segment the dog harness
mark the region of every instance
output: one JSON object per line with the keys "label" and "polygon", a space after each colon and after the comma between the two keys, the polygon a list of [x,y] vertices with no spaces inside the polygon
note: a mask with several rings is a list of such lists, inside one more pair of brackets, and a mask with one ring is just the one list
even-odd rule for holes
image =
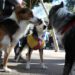
{"label": "dog harness", "polygon": [[41,38],[36,38],[31,34],[27,36],[27,42],[30,48],[35,49],[35,50],[43,48],[45,44],[44,40],[39,39]]}

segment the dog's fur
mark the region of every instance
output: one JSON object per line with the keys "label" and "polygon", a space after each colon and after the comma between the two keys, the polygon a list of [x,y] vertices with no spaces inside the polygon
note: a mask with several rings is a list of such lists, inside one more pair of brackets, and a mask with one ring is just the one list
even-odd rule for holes
{"label": "dog's fur", "polygon": [[10,17],[6,18],[1,21],[0,22],[0,47],[3,48],[4,48],[5,52],[3,63],[3,67],[4,71],[10,71],[12,70],[7,67],[8,57],[12,49],[13,48],[14,48],[19,39],[22,37],[25,31],[26,27],[28,24],[28,23],[33,22],[31,23],[36,23],[36,25],[39,21],[39,19],[37,18],[34,19],[33,13],[30,9],[26,8],[16,8],[15,10]]}
{"label": "dog's fur", "polygon": [[[26,69],[30,69],[30,61],[31,55],[33,50],[39,50],[39,52],[41,63],[42,68],[46,69],[47,68],[44,63],[43,60],[43,48],[45,47],[45,43],[44,46],[41,48],[31,48],[30,46],[27,54],[26,53],[27,61]],[[41,20],[41,24],[37,25],[35,25],[32,31],[32,33],[33,37],[39,39],[39,37],[42,41],[43,39],[43,37],[42,36],[44,32],[43,32],[46,27],[47,26],[43,24]],[[28,42],[27,41],[27,43],[28,43]]]}
{"label": "dog's fur", "polygon": [[[45,47],[40,48],[36,48],[36,49],[35,48],[31,48],[29,45],[27,40],[28,34],[27,33],[27,37],[23,37],[20,41],[21,43],[21,47],[19,47],[19,51],[17,52],[19,52],[17,57],[17,61],[19,57],[21,52],[25,46],[26,44],[28,47],[28,51],[26,55],[27,62],[26,67],[26,69],[30,69],[30,61],[31,55],[33,50],[40,50],[39,51],[40,57],[42,68],[48,68],[44,65],[43,60],[43,48]],[[44,22],[40,20],[40,21],[39,25],[34,25],[33,23],[33,26],[29,27],[28,32],[30,28],[30,31],[32,31],[32,33],[28,35],[32,35],[34,38],[40,39],[39,38],[42,40],[43,40],[42,34],[43,36],[44,31],[47,27],[45,23]],[[16,50],[18,48],[17,46]]]}
{"label": "dog's fur", "polygon": [[61,35],[62,42],[65,50],[66,55],[65,56],[65,63],[64,68],[63,75],[69,75],[70,71],[71,73],[72,66],[75,60],[75,15],[71,12],[66,9],[63,4],[63,2],[61,2],[61,4],[53,6],[50,11],[49,14],[49,26],[47,27],[51,28],[54,27],[52,28],[56,28],[54,29],[58,32],[57,33]]}

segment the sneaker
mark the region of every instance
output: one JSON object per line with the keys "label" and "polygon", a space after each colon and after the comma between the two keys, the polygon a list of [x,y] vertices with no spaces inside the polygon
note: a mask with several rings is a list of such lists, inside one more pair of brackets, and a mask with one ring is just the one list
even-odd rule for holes
{"label": "sneaker", "polygon": [[12,72],[12,70],[11,69],[7,67],[3,67],[3,70],[6,72]]}

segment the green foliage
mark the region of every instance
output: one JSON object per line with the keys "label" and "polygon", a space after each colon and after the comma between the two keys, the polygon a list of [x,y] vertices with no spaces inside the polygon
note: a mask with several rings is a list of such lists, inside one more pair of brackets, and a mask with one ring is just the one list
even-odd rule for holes
{"label": "green foliage", "polygon": [[73,9],[75,4],[75,0],[66,0],[67,4],[65,5],[67,6],[69,10],[73,11]]}
{"label": "green foliage", "polygon": [[52,2],[54,0],[42,0],[45,2]]}
{"label": "green foliage", "polygon": [[31,6],[30,5],[30,0],[23,0],[27,3],[27,7]]}
{"label": "green foliage", "polygon": [[[39,5],[37,4],[41,1],[39,0],[31,0],[32,5],[31,7],[32,9],[35,5]],[[27,3],[27,7],[30,7],[30,0],[23,0]],[[52,2],[54,0],[42,0],[45,2]]]}
{"label": "green foliage", "polygon": [[[32,8],[36,5],[38,5],[39,1],[40,0],[24,0],[27,4],[27,7],[31,8],[30,7]],[[30,1],[31,1],[31,7],[30,5]]]}

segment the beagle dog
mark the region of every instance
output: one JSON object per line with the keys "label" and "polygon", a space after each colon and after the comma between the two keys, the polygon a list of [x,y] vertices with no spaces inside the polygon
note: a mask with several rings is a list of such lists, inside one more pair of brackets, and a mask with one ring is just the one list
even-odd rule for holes
{"label": "beagle dog", "polygon": [[17,7],[10,17],[6,18],[4,18],[4,19],[0,21],[0,49],[4,49],[5,52],[3,62],[3,70],[6,71],[11,72],[12,70],[11,69],[7,67],[8,58],[10,53],[12,49],[13,48],[14,48],[19,39],[22,37],[28,24],[31,22],[35,24],[37,24],[39,20],[38,18],[34,17],[33,12],[28,8],[18,8],[17,10]]}

